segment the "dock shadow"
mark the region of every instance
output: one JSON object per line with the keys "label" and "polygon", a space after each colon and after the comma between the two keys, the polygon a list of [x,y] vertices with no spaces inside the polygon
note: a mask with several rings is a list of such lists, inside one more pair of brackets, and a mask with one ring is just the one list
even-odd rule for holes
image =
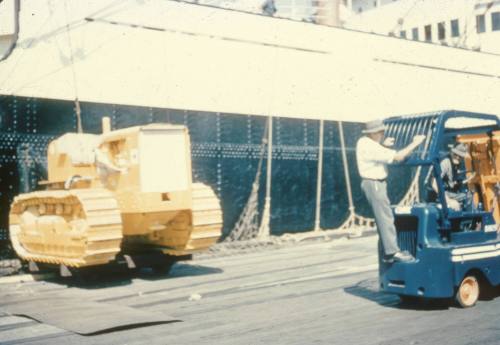
{"label": "dock shadow", "polygon": [[221,268],[198,265],[193,265],[186,262],[179,262],[174,264],[168,272],[164,271],[157,271],[146,267],[138,269],[133,269],[110,267],[94,267],[90,269],[75,272],[71,277],[63,277],[56,275],[50,280],[57,284],[86,289],[90,290],[97,289],[111,288],[121,286],[132,284],[134,279],[140,279],[152,281],[158,281],[183,277],[191,277],[215,274],[219,274],[223,272]]}
{"label": "dock shadow", "polygon": [[217,274],[224,273],[223,269],[216,267],[212,267],[208,266],[191,264],[187,262],[178,262],[172,267],[168,273],[156,273],[149,269],[143,269],[138,273],[138,277],[144,279],[153,280],[170,279],[182,277],[190,277]]}
{"label": "dock shadow", "polygon": [[390,308],[402,310],[418,310],[425,311],[446,310],[453,306],[449,299],[431,299],[409,298],[401,298],[396,295],[380,291],[378,279],[374,279],[365,279],[351,286],[344,288],[344,291],[349,294],[355,296],[368,300],[386,308]]}

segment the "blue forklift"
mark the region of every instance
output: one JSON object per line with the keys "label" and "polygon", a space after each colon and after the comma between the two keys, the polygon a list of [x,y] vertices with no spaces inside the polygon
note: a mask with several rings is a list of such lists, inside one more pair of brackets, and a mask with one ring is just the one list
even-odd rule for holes
{"label": "blue forklift", "polygon": [[[415,256],[415,261],[406,263],[401,262],[389,263],[384,261],[381,246],[379,242],[379,277],[381,290],[399,295],[402,300],[455,298],[461,307],[472,307],[477,301],[481,292],[500,284],[500,238],[498,234],[500,181],[500,122],[496,115],[451,110],[438,112],[388,118],[384,122],[386,127],[385,136],[395,138],[394,149],[398,150],[408,145],[415,135],[426,135],[426,140],[405,161],[394,165],[410,167],[415,171],[419,171],[421,192],[429,188],[429,180],[433,180],[434,198],[425,200],[427,196],[421,196],[419,201],[410,206],[393,208],[399,247]],[[460,202],[460,208],[451,208],[442,176],[441,162],[449,153],[449,147],[461,142],[468,149],[468,156],[458,177],[466,181],[461,187],[461,193],[466,196]],[[498,167],[495,159],[498,153]]]}

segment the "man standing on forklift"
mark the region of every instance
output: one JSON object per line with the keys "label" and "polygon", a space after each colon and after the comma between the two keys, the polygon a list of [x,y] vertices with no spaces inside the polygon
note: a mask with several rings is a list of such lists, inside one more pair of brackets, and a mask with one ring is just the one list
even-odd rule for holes
{"label": "man standing on forklift", "polygon": [[403,161],[425,140],[425,136],[421,135],[415,136],[410,144],[406,147],[398,151],[388,148],[394,145],[394,138],[386,138],[383,144],[385,126],[381,120],[376,120],[368,123],[363,131],[364,136],[358,140],[356,147],[356,154],[359,173],[362,179],[361,187],[365,194],[374,214],[378,232],[383,248],[385,254],[384,259],[387,262],[410,262],[415,259],[411,254],[401,251],[397,243],[397,236],[394,222],[394,218],[387,192],[387,186],[386,182],[387,174],[387,164]]}

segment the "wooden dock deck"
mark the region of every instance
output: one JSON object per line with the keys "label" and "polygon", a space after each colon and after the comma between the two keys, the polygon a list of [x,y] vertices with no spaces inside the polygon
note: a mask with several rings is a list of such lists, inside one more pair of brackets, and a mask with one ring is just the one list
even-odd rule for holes
{"label": "wooden dock deck", "polygon": [[[382,344],[386,345],[407,344],[498,344],[500,340],[500,298],[490,301],[481,301],[474,308],[464,309],[437,304],[409,306],[401,305],[398,297],[381,293],[377,288],[376,235],[351,240],[343,239],[327,242],[313,242],[277,249],[264,249],[253,253],[201,258],[188,262],[176,264],[169,276],[156,276],[146,273],[138,275],[113,277],[82,286],[63,280],[0,284],[0,344],[231,344]],[[28,299],[53,301],[54,309],[48,308],[48,314],[57,312],[57,304],[66,299],[95,303],[112,313],[114,309],[125,307],[142,315],[149,314],[182,321],[117,330],[93,335],[83,335],[46,323],[41,323],[25,317],[9,315],[9,303]],[[92,320],[80,321],[99,323],[99,315]],[[78,322],[78,316],[71,316]]]}

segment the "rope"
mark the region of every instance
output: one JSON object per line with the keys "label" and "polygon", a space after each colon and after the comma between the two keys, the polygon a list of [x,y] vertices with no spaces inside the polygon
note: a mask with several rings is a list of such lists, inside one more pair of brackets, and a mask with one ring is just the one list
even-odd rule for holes
{"label": "rope", "polygon": [[[343,164],[344,168],[344,175],[346,186],[349,205],[349,214],[346,219],[339,227],[330,230],[318,231],[313,230],[306,233],[290,234],[286,234],[282,236],[283,240],[292,241],[301,241],[310,238],[320,236],[328,237],[329,234],[337,233],[340,231],[348,231],[351,238],[361,236],[363,231],[369,229],[374,229],[376,225],[374,218],[365,217],[356,213],[353,201],[350,173],[346,151],[345,141],[342,122],[338,122],[339,133]],[[251,246],[255,246],[255,240],[259,235],[258,217],[258,199],[259,183],[266,142],[266,133],[264,133],[257,172],[252,187],[252,191],[245,207],[237,223],[226,239],[226,242],[251,240],[254,239]],[[420,179],[422,168],[419,166],[416,170],[413,178],[407,191],[396,206],[409,206],[420,201]],[[430,143],[430,136],[434,127],[430,125],[426,134],[428,139],[425,142],[423,152],[426,152]],[[266,241],[256,241],[264,245],[274,241],[276,237],[266,238]],[[269,129],[266,127],[265,132]]]}
{"label": "rope", "polygon": [[352,230],[360,228],[366,228],[368,227],[373,228],[375,224],[374,219],[361,216],[355,213],[355,209],[353,201],[352,190],[351,184],[349,167],[347,159],[345,143],[344,135],[343,130],[343,126],[341,121],[338,122],[342,156],[344,171],[345,182],[346,186],[349,205],[349,216],[337,230],[345,230],[347,229]]}
{"label": "rope", "polygon": [[321,207],[322,185],[323,163],[323,157],[324,135],[324,120],[320,120],[319,127],[319,138],[318,153],[317,176],[316,195],[315,216],[315,220],[314,231],[321,231],[320,223],[321,213]]}
{"label": "rope", "polygon": [[347,189],[349,206],[349,210],[354,210],[354,206],[353,201],[351,185],[349,168],[347,158],[346,152],[344,135],[343,130],[343,126],[341,121],[338,122],[338,123],[340,138],[342,157],[344,167],[344,171],[345,181]]}
{"label": "rope", "polygon": [[265,150],[267,142],[268,123],[266,120],[266,127],[264,128],[264,132],[260,149],[259,160],[256,174],[252,186],[252,190],[245,206],[237,222],[224,241],[225,242],[230,242],[248,240],[256,238],[258,236],[260,227],[259,226],[258,198],[259,194],[260,180],[262,169],[263,161],[265,154]]}
{"label": "rope", "polygon": [[[372,218],[364,217],[356,214],[352,201],[352,193],[349,176],[349,168],[347,162],[345,151],[345,147],[342,124],[339,121],[339,129],[342,151],[344,169],[349,201],[349,213],[348,217],[341,226],[334,230],[350,230],[354,236],[361,235],[362,230],[368,228],[375,228],[375,220]],[[406,193],[397,205],[398,206],[410,206],[420,201],[420,183],[421,167],[419,166],[416,171],[413,179]],[[423,152],[427,152],[430,142],[430,137],[434,127],[430,125],[427,131],[426,135],[428,139],[425,142]]]}
{"label": "rope", "polygon": [[81,114],[81,109],[78,97],[76,97],[74,103],[75,101],[75,111],[77,119],[77,132],[79,133],[83,133],[82,123]]}
{"label": "rope", "polygon": [[345,182],[347,187],[349,206],[349,216],[344,222],[338,229],[342,230],[349,229],[351,230],[360,228],[364,228],[368,227],[373,228],[375,224],[374,219],[361,216],[356,214],[353,201],[351,184],[348,164],[346,155],[345,142],[343,131],[343,126],[341,122],[338,123],[341,143],[343,163],[344,165]]}
{"label": "rope", "polygon": [[420,201],[420,191],[419,182],[421,170],[421,167],[418,167],[413,180],[405,195],[400,201],[397,206],[409,206],[414,204],[415,203]]}
{"label": "rope", "polygon": [[273,133],[273,117],[269,115],[268,122],[268,133],[267,146],[268,150],[267,155],[266,185],[266,190],[264,207],[262,220],[259,231],[258,236],[260,239],[264,239],[270,237],[270,225],[269,227],[271,216],[271,197],[272,175],[272,155]]}

